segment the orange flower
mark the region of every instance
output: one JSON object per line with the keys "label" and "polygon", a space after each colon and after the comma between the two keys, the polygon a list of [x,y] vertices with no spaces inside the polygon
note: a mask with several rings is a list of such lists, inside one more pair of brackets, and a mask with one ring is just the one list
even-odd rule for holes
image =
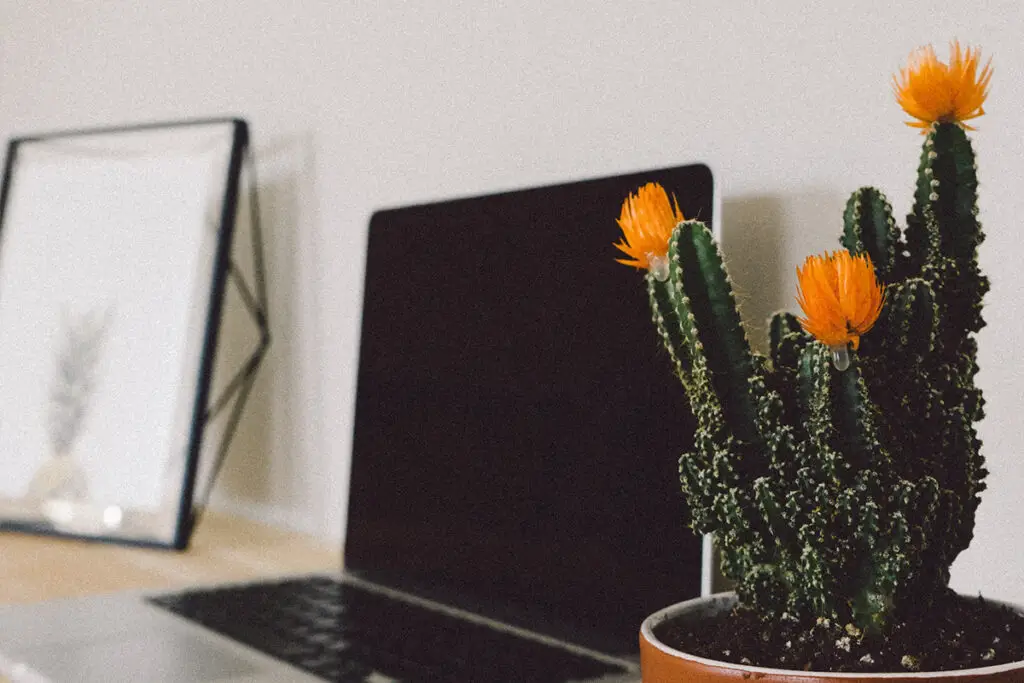
{"label": "orange flower", "polygon": [[671,203],[663,187],[656,183],[648,183],[639,189],[635,195],[631,194],[623,203],[618,225],[623,230],[623,239],[614,245],[632,259],[615,259],[620,263],[638,268],[654,269],[663,269],[667,273],[667,254],[670,240],[673,230],[684,218],[674,197]]}
{"label": "orange flower", "polygon": [[935,122],[958,122],[970,131],[974,129],[962,122],[984,115],[983,105],[987,95],[992,72],[990,59],[979,73],[980,51],[970,49],[962,50],[959,42],[955,41],[950,46],[950,59],[948,65],[939,61],[930,45],[919,49],[911,54],[908,65],[893,77],[893,86],[897,101],[905,112],[918,120],[906,122],[909,126],[927,129]]}
{"label": "orange flower", "polygon": [[845,348],[849,342],[855,350],[859,347],[860,336],[869,331],[879,317],[883,302],[883,289],[877,281],[872,263],[866,254],[853,256],[846,249],[821,256],[809,256],[802,267],[797,269],[798,283],[797,299],[805,317],[799,319],[803,329],[828,346]]}

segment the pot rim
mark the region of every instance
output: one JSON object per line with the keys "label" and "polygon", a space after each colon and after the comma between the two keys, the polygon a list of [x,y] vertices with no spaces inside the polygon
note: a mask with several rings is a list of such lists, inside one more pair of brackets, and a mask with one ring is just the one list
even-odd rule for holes
{"label": "pot rim", "polygon": [[[826,672],[780,669],[740,664],[709,659],[671,648],[660,641],[652,632],[655,626],[683,612],[705,608],[716,602],[731,605],[735,603],[735,592],[723,592],[691,599],[668,606],[651,614],[641,624],[641,635],[649,644],[668,655],[712,667],[730,669],[751,674],[812,678],[816,679],[829,678],[840,680],[851,678],[883,680],[897,678],[901,680],[914,678],[925,679],[933,678],[938,674],[948,678],[973,677],[1016,671],[1024,671],[1024,660],[996,665],[949,671],[895,672],[860,673],[856,672]],[[986,602],[1010,608],[1020,613],[1024,613],[1020,605],[985,597]]]}

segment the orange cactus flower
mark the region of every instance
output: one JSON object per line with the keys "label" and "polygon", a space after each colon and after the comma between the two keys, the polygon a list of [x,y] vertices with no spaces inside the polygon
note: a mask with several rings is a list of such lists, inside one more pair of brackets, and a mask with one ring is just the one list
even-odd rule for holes
{"label": "orange cactus flower", "polygon": [[974,129],[962,122],[984,115],[983,105],[988,93],[989,83],[992,75],[991,60],[979,71],[980,50],[962,49],[958,41],[951,43],[949,64],[940,63],[931,45],[920,48],[911,54],[907,66],[893,77],[893,86],[897,101],[907,114],[917,120],[908,121],[907,125],[927,130],[934,122],[957,122],[970,131]]}
{"label": "orange cactus flower", "polygon": [[667,277],[667,254],[672,231],[684,218],[673,196],[671,203],[667,193],[659,183],[648,183],[638,189],[637,193],[629,195],[622,205],[621,213],[617,222],[623,233],[623,239],[614,246],[632,258],[615,260],[620,263],[638,268],[651,270],[663,280]]}
{"label": "orange cactus flower", "polygon": [[857,350],[861,336],[870,330],[878,318],[882,308],[884,290],[877,280],[870,258],[865,254],[853,256],[846,249],[837,252],[810,256],[797,271],[798,281],[797,301],[805,316],[799,319],[803,329],[831,348],[845,348],[848,343]]}

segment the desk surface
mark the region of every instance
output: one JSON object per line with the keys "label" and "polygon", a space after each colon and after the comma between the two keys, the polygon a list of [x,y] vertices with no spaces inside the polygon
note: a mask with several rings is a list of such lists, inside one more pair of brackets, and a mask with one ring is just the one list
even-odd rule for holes
{"label": "desk surface", "polygon": [[341,563],[341,550],[302,535],[278,530],[251,521],[207,512],[195,531],[190,548],[184,552],[129,547],[15,533],[0,533],[0,604],[37,601],[127,590],[172,589],[189,585],[243,580],[287,574],[338,571]]}

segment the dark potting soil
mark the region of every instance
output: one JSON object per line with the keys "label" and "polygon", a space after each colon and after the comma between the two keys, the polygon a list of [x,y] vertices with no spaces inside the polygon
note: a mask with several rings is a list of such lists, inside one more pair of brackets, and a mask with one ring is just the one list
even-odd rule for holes
{"label": "dark potting soil", "polygon": [[926,611],[921,610],[894,623],[886,638],[858,632],[854,627],[823,620],[810,624],[787,618],[764,622],[750,610],[737,608],[719,617],[690,623],[678,619],[665,622],[655,628],[655,635],[670,647],[708,659],[769,668],[826,672],[878,672],[945,671],[988,666],[1024,660],[1024,616],[980,598],[964,598],[951,592]]}

